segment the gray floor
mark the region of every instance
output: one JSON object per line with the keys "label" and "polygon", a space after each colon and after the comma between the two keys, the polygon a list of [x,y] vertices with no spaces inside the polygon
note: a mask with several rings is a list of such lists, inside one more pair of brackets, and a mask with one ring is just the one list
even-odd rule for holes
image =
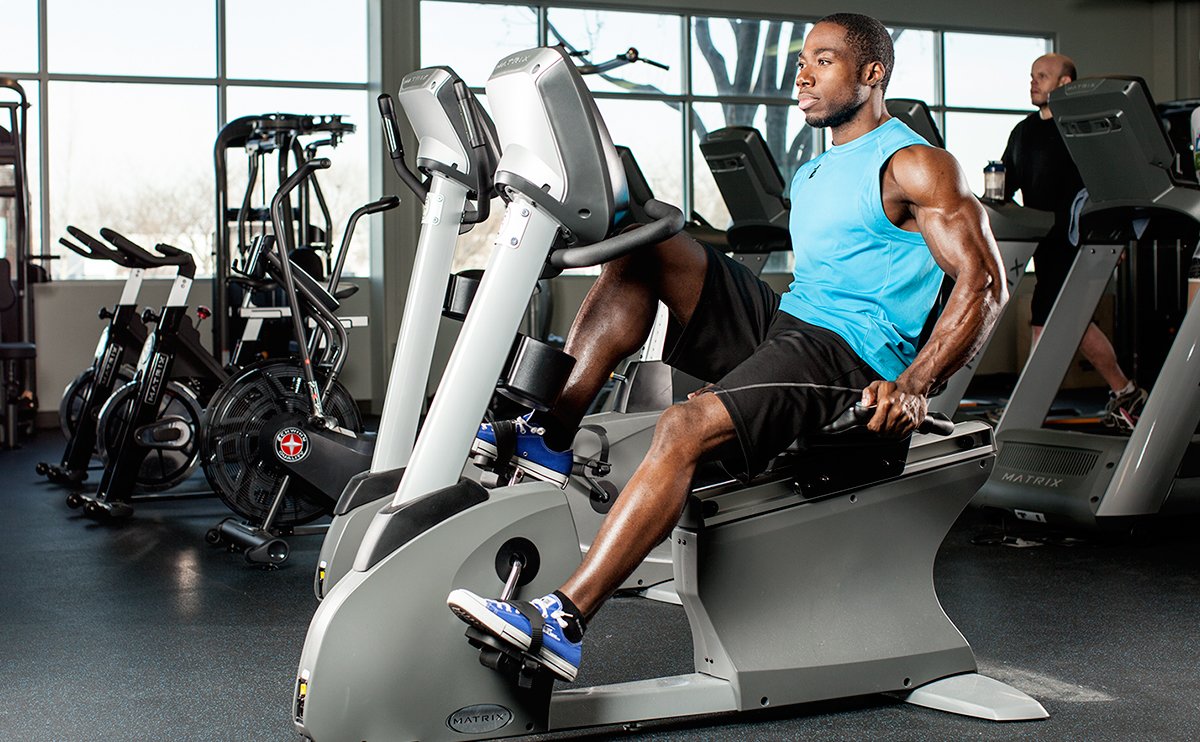
{"label": "gray floor", "polygon": [[[293,671],[315,601],[310,586],[318,539],[294,539],[291,563],[273,572],[248,567],[235,555],[204,546],[202,533],[226,513],[215,499],[142,505],[133,522],[121,528],[93,524],[66,508],[59,489],[36,481],[33,464],[61,453],[61,439],[48,432],[21,450],[0,452],[0,537],[7,560],[0,572],[0,740],[296,740],[288,717]],[[1043,722],[1002,725],[951,716],[874,697],[737,718],[704,719],[632,730],[603,730],[601,734],[660,740],[706,739],[907,740],[939,739],[1158,740],[1200,738],[1200,543],[1187,528],[1123,541],[1018,547],[973,544],[996,534],[995,527],[970,511],[953,530],[940,553],[936,577],[944,607],[975,648],[982,670],[1041,699],[1053,718]],[[681,609],[620,598],[597,617],[587,637],[580,683],[607,682],[689,670],[690,643]]]}

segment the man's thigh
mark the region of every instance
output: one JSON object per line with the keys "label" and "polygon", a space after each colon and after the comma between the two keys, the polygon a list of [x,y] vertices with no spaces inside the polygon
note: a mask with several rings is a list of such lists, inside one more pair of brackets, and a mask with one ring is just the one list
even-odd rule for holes
{"label": "man's thigh", "polygon": [[780,300],[779,295],[743,265],[707,245],[698,243],[708,255],[704,283],[694,310],[686,322],[672,315],[666,338],[664,360],[671,366],[700,379],[711,382],[722,377],[749,357],[766,337]]}
{"label": "man's thigh", "polygon": [[722,377],[713,387],[713,392],[727,408],[735,430],[735,443],[718,453],[732,473],[751,477],[762,471],[771,460],[798,438],[803,438],[827,425],[860,399],[862,388],[881,377],[832,332],[801,321],[783,312],[778,312],[763,343],[746,359]]}
{"label": "man's thigh", "polygon": [[1031,325],[1043,326],[1066,280],[1079,250],[1064,239],[1056,239],[1053,233],[1040,243],[1034,254],[1035,274],[1036,281],[1031,302]]}

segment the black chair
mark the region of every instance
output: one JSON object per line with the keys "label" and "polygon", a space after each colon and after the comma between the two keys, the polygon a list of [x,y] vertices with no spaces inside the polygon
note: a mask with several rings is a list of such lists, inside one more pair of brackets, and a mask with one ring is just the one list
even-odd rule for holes
{"label": "black chair", "polygon": [[[3,425],[0,429],[3,434],[2,446],[6,448],[12,448],[18,446],[18,411],[24,386],[23,381],[28,378],[29,371],[36,357],[36,347],[34,343],[20,342],[6,342],[0,333],[0,394],[2,394]],[[0,314],[16,309],[17,296],[12,283],[10,263],[5,259],[0,259]]]}

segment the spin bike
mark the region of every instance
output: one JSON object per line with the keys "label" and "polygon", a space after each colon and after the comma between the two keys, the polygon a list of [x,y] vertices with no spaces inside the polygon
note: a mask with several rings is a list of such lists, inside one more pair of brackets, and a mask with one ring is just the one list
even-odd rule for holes
{"label": "spin bike", "polygon": [[397,493],[373,518],[351,570],[324,598],[311,622],[295,682],[292,711],[297,730],[309,740],[481,739],[799,703],[891,691],[914,703],[996,719],[1045,718],[1045,710],[1026,695],[977,674],[973,652],[938,604],[932,578],[933,559],[944,535],[990,470],[995,458],[990,426],[962,422],[947,436],[921,434],[899,442],[862,434],[831,441],[782,459],[748,486],[721,478],[695,487],[671,540],[676,583],[692,628],[696,671],[681,676],[553,692],[550,678],[518,657],[516,679],[491,669],[511,666],[510,658],[478,637],[487,667],[479,667],[459,621],[445,608],[445,597],[453,587],[530,597],[558,587],[581,561],[568,495],[553,484],[531,481],[490,489],[458,475],[504,362],[525,301],[547,263],[556,268],[598,264],[669,236],[684,226],[679,210],[651,200],[645,206],[653,224],[606,239],[626,191],[616,154],[591,96],[562,50],[526,50],[501,59],[486,86],[505,149],[494,179],[509,202],[488,267]]}
{"label": "spin bike", "polygon": [[277,565],[286,560],[290,549],[284,536],[324,531],[305,529],[305,525],[328,513],[348,479],[367,467],[373,443],[364,437],[362,421],[355,400],[337,379],[346,359],[347,330],[335,312],[350,290],[337,287],[354,230],[361,217],[396,207],[400,200],[391,195],[356,209],[349,218],[329,281],[323,285],[291,260],[287,247],[286,206],[289,194],[318,170],[330,167],[329,159],[309,159],[283,182],[270,203],[274,234],[258,237],[240,280],[250,289],[262,289],[269,281],[283,290],[297,348],[297,357],[269,360],[245,368],[228,379],[210,400],[200,441],[205,475],[220,499],[239,516],[224,519],[206,533],[206,542],[241,550],[249,562]]}
{"label": "spin bike", "polygon": [[[60,237],[59,243],[87,259],[110,261],[129,270],[120,298],[112,308],[102,307],[98,316],[109,323],[101,332],[92,364],[78,375],[64,390],[59,412],[61,426],[68,440],[60,464],[39,463],[35,470],[57,484],[74,487],[86,480],[90,461],[113,444],[114,412],[102,417],[101,412],[115,390],[131,381],[133,367],[146,338],[145,322],[153,313],[138,315],[137,299],[146,271],[171,265],[164,257],[151,254],[112,230],[102,229],[108,244],[73,226],[68,226],[67,231],[79,244]],[[181,386],[190,387],[193,391],[210,390],[219,380],[197,333],[181,325],[179,361],[172,369],[171,380],[179,385],[168,387],[163,406],[164,414],[182,414],[194,422],[194,408],[181,400],[186,398]],[[143,492],[169,488],[188,476],[194,468],[195,457],[184,453],[159,449],[139,468],[135,485]],[[197,313],[202,320],[206,313],[202,307]]]}
{"label": "spin bike", "polygon": [[59,239],[59,243],[86,259],[110,261],[129,270],[120,297],[112,309],[101,307],[98,318],[109,322],[100,335],[91,365],[78,374],[64,389],[59,409],[60,427],[68,440],[60,463],[38,462],[35,472],[55,483],[70,486],[79,484],[86,479],[89,464],[96,452],[96,423],[100,409],[115,387],[128,382],[132,376],[128,369],[136,362],[136,355],[145,339],[145,327],[137,313],[137,301],[145,271],[156,266],[135,260],[111,248],[73,226],[68,226],[66,230],[83,244],[77,245],[64,237]]}
{"label": "spin bike", "polygon": [[[82,509],[92,518],[127,517],[132,514],[134,500],[171,499],[193,495],[133,495],[135,485],[147,489],[165,489],[188,477],[198,462],[197,432],[202,418],[203,403],[228,373],[200,346],[198,334],[187,316],[187,299],[194,278],[195,262],[191,254],[163,243],[156,246],[158,256],[148,252],[107,228],[100,233],[120,252],[155,267],[175,266],[176,275],[168,297],[159,314],[147,309],[141,318],[156,325],[143,343],[132,380],[115,391],[102,406],[97,423],[97,441],[107,466],[94,495],[74,492],[66,497],[69,507]],[[174,462],[150,488],[142,471],[158,461]],[[186,383],[173,379],[178,364],[198,367],[204,374],[187,378]]]}

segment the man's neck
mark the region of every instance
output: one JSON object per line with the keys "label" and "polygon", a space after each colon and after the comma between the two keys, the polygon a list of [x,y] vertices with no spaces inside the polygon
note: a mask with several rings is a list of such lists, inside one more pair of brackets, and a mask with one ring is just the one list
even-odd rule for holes
{"label": "man's neck", "polygon": [[1048,120],[1052,118],[1052,113],[1048,105],[1039,106],[1039,115],[1042,120]]}
{"label": "man's neck", "polygon": [[840,126],[831,128],[831,141],[834,146],[845,144],[876,129],[891,118],[883,104],[882,95],[877,98],[873,97],[864,104],[854,118]]}

